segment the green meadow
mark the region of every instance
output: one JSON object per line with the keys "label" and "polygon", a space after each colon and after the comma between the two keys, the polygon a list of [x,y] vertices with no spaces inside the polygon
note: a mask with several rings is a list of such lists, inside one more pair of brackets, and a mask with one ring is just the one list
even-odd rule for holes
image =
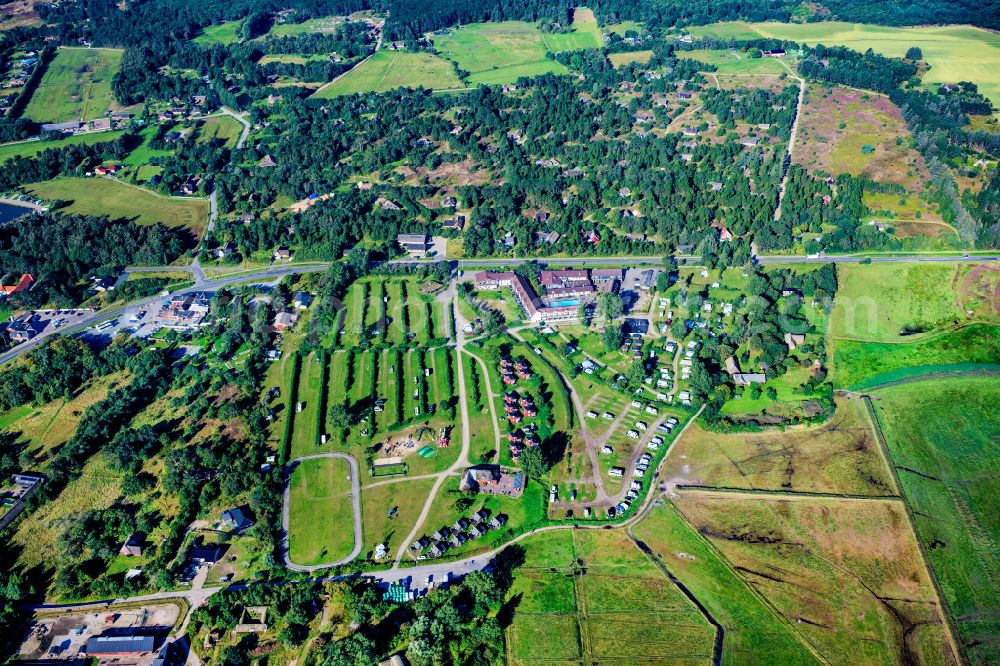
{"label": "green meadow", "polygon": [[32,157],[50,148],[60,148],[72,145],[90,145],[112,141],[123,135],[123,130],[88,133],[69,136],[65,138],[52,141],[25,141],[0,145],[0,163],[19,157]]}
{"label": "green meadow", "polygon": [[225,45],[234,43],[240,40],[239,29],[242,22],[240,19],[219,24],[208,26],[202,29],[201,34],[194,38],[194,42],[199,44],[206,45],[221,44]]}
{"label": "green meadow", "polygon": [[982,93],[988,96],[996,107],[1000,105],[1000,36],[987,30],[969,26],[926,26],[901,28],[832,21],[800,24],[727,22],[691,28],[690,33],[696,36],[712,35],[726,38],[751,39],[763,37],[793,40],[810,45],[845,46],[862,52],[869,48],[880,54],[893,57],[902,57],[911,46],[920,46],[924,58],[931,67],[922,80],[928,84],[964,81],[975,82]]}
{"label": "green meadow", "polygon": [[38,122],[63,122],[77,120],[89,120],[108,116],[108,110],[118,108],[110,84],[118,69],[124,52],[118,49],[64,47],[59,49],[24,111],[24,115]]}
{"label": "green meadow", "polygon": [[[543,35],[536,24],[516,21],[506,21],[497,23],[471,24],[451,31],[447,34],[433,37],[434,46],[442,56],[457,63],[460,68],[470,73],[467,80],[473,84],[493,84],[512,83],[522,76],[530,77],[549,72],[566,73],[566,68],[553,60],[547,59],[546,39],[557,37],[568,39],[568,35]],[[560,39],[556,43],[567,41]]]}
{"label": "green meadow", "polygon": [[751,58],[744,52],[736,52],[725,50],[695,50],[676,52],[679,57],[694,59],[707,64],[715,65],[719,74],[775,74],[788,73],[787,69],[777,60],[773,58]]}
{"label": "green meadow", "polygon": [[382,50],[377,52],[340,77],[321,88],[315,93],[314,97],[327,98],[356,93],[385,92],[399,87],[416,88],[422,86],[429,89],[448,89],[465,87],[455,73],[451,63],[432,54],[426,53],[397,52]]}
{"label": "green meadow", "polygon": [[994,378],[924,381],[879,391],[873,405],[886,438],[904,493],[913,511],[917,532],[937,577],[970,663],[989,663],[1000,647],[1000,570],[1000,496],[995,492],[1000,478],[1000,381]]}
{"label": "green meadow", "polygon": [[31,185],[24,188],[35,196],[47,200],[60,200],[70,202],[62,211],[86,215],[106,215],[112,218],[124,218],[133,220],[139,224],[163,223],[167,227],[186,227],[194,237],[199,238],[208,219],[209,205],[207,199],[192,199],[164,197],[142,188],[99,177],[89,178],[65,177]]}
{"label": "green meadow", "polygon": [[292,36],[311,33],[317,33],[334,32],[345,20],[341,17],[324,17],[311,19],[298,23],[289,23],[275,24],[268,33],[267,37],[279,37]]}

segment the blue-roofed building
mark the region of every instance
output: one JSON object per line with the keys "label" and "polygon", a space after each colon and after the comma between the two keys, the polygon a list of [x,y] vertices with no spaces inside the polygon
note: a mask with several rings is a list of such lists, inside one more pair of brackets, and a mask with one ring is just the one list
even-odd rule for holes
{"label": "blue-roofed building", "polygon": [[85,652],[90,655],[138,654],[152,652],[156,644],[156,637],[152,635],[104,635],[90,638],[87,642]]}

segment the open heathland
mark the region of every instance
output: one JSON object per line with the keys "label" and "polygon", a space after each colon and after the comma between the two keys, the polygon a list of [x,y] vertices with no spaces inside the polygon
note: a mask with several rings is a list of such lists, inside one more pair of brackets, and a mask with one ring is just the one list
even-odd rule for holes
{"label": "open heathland", "polygon": [[1000,38],[993,32],[971,26],[924,26],[903,28],[831,21],[805,23],[754,23],[730,22],[692,28],[691,33],[696,36],[709,35],[742,39],[773,38],[793,40],[810,45],[843,46],[862,52],[870,48],[878,54],[901,58],[912,45],[921,48],[923,57],[931,66],[922,78],[926,84],[951,83],[958,81],[970,81],[978,85],[980,92],[991,98],[995,106],[1000,106],[1000,70],[995,66],[1000,56]]}
{"label": "open heathland", "polygon": [[970,662],[987,664],[1000,650],[1000,500],[995,490],[1000,479],[1000,380],[966,378],[919,382],[880,390],[873,404],[908,502],[913,510],[917,531],[935,572]]}
{"label": "open heathland", "polygon": [[496,23],[470,24],[432,38],[436,49],[442,56],[457,63],[459,68],[469,73],[468,82],[474,84],[492,84],[513,83],[522,76],[535,76],[546,72],[563,73],[567,71],[564,66],[546,57],[546,38],[564,38],[570,35],[543,35],[536,24],[514,21]]}
{"label": "open heathland", "polygon": [[325,98],[356,93],[377,92],[384,92],[401,87],[411,88],[444,89],[463,88],[463,84],[448,61],[429,53],[381,50],[317,91],[313,97]]}
{"label": "open heathland", "polygon": [[793,622],[794,631],[828,662],[850,653],[854,663],[883,664],[933,663],[959,663],[949,641],[946,626],[933,585],[901,501],[872,499],[861,500],[758,497],[752,502],[732,493],[687,493],[674,500],[686,519],[720,551],[741,578],[788,620]]}
{"label": "open heathland", "polygon": [[720,433],[706,431],[694,423],[675,444],[662,475],[672,483],[729,488],[883,496],[896,494],[891,476],[867,419],[862,401],[837,398],[835,415],[821,426],[793,428],[783,432],[777,431]]}
{"label": "open heathland", "polygon": [[109,111],[118,109],[111,87],[112,78],[118,70],[122,59],[123,51],[117,49],[64,47],[59,49],[24,111],[24,115],[38,122],[49,122],[53,123],[106,117]]}
{"label": "open heathland", "polygon": [[297,564],[306,565],[322,564],[339,560],[349,555],[354,545],[353,517],[349,495],[351,491],[350,469],[347,462],[338,458],[320,458],[302,461],[295,466],[291,478],[289,538],[289,558]]}
{"label": "open heathland", "polygon": [[714,628],[677,586],[621,531],[586,531],[540,534],[524,541],[525,561],[518,569],[507,600],[513,610],[513,624],[507,629],[510,652],[515,664],[533,663],[543,655],[551,659],[607,660],[612,663],[659,664],[710,664],[714,640]]}
{"label": "open heathland", "polygon": [[798,131],[798,148],[794,154],[794,161],[813,173],[818,172],[835,176],[846,173],[878,182],[899,185],[914,193],[922,192],[929,177],[922,157],[911,145],[911,138],[899,109],[886,96],[839,86],[826,86],[811,84],[807,88]]}
{"label": "open heathland", "polygon": [[632,530],[635,535],[691,593],[723,629],[722,664],[766,663],[771,664],[805,664],[817,661],[791,625],[772,608],[732,567],[708,541],[687,523],[672,503],[659,499],[650,511]]}
{"label": "open heathland", "polygon": [[208,199],[164,197],[142,188],[103,178],[65,177],[28,186],[27,190],[39,198],[50,201],[59,200],[71,203],[62,210],[71,213],[100,216],[105,215],[113,219],[122,218],[132,220],[139,224],[152,224],[161,223],[169,227],[184,227],[194,237],[199,239],[208,220],[209,204]]}

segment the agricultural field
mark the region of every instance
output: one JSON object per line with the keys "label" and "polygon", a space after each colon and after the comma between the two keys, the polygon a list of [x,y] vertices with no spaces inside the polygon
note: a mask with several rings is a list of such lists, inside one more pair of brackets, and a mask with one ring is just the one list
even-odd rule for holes
{"label": "agricultural field", "polygon": [[987,663],[1000,647],[1000,583],[995,565],[1000,551],[1000,507],[995,489],[1000,478],[1000,420],[996,409],[1000,401],[1000,382],[995,378],[963,378],[918,382],[879,390],[872,403],[907,499],[913,511],[916,528],[937,577],[971,663]]}
{"label": "agricultural field", "polygon": [[958,664],[957,654],[952,646],[937,595],[901,501],[874,499],[855,500],[804,498],[745,497],[728,493],[683,493],[674,501],[692,527],[702,534],[745,582],[787,619],[793,621],[794,632],[827,662],[850,652],[855,663],[886,664],[927,663]]}
{"label": "agricultural field", "polygon": [[912,197],[922,192],[929,177],[923,158],[911,145],[912,139],[899,110],[886,96],[843,87],[810,84],[807,88],[799,129],[799,146],[794,155],[794,161],[811,173],[835,175],[846,173],[879,182],[903,186]]}
{"label": "agricultural field", "polygon": [[124,131],[116,130],[117,131],[98,132],[73,135],[62,139],[51,141],[47,140],[33,141],[25,141],[0,145],[0,163],[19,157],[32,157],[50,148],[60,148],[72,145],[90,145],[112,141],[123,135]]}
{"label": "agricultural field", "polygon": [[522,76],[535,76],[546,72],[563,73],[567,71],[564,66],[545,57],[547,50],[545,39],[549,36],[541,33],[536,24],[514,21],[496,23],[470,24],[432,38],[436,49],[442,56],[457,63],[459,68],[470,73],[467,79],[470,84],[494,84],[513,83]]}
{"label": "agricultural field", "polygon": [[995,65],[1000,57],[1000,37],[990,31],[970,26],[926,26],[902,28],[831,21],[789,24],[728,22],[690,28],[690,33],[695,36],[712,35],[725,38],[734,37],[739,39],[776,38],[793,40],[813,46],[819,43],[829,46],[846,46],[862,53],[869,48],[885,56],[900,57],[912,46],[921,47],[924,59],[932,66],[923,76],[924,83],[934,88],[939,83],[969,81],[977,84],[981,92],[992,100],[995,107],[1000,105],[1000,73]]}
{"label": "agricultural field", "polygon": [[338,458],[309,459],[297,464],[291,475],[289,539],[289,558],[297,564],[310,565],[336,561],[350,554],[353,547],[352,512],[349,494],[351,490],[350,469],[346,461]]}
{"label": "agricultural field", "polygon": [[775,664],[810,663],[815,661],[808,649],[799,639],[792,628],[739,577],[732,567],[707,540],[688,524],[673,503],[658,500],[652,509],[632,531],[635,535],[694,596],[723,628],[722,664],[765,663]]}
{"label": "agricultural field", "polygon": [[662,475],[672,483],[727,488],[881,496],[897,495],[889,469],[881,454],[861,400],[837,398],[835,415],[821,426],[792,428],[783,431],[741,432],[723,433],[704,430],[696,422],[674,446]]}
{"label": "agricultural field", "polygon": [[193,241],[200,238],[208,221],[209,203],[206,199],[164,197],[142,188],[102,178],[61,177],[53,180],[26,186],[26,190],[37,197],[49,201],[59,200],[72,202],[62,210],[72,213],[130,219],[141,225],[161,223],[169,227],[182,227],[188,230]]}
{"label": "agricultural field", "polygon": [[959,309],[955,291],[955,284],[962,269],[952,264],[936,263],[899,264],[884,263],[867,265],[838,265],[839,287],[831,315],[829,332],[832,337],[884,342],[909,342],[918,339],[920,335],[964,322],[968,317]]}
{"label": "agricultural field", "polygon": [[121,63],[123,50],[61,47],[49,65],[23,114],[38,122],[63,122],[77,120],[90,120],[107,116],[109,111],[118,109],[111,87],[111,82]]}
{"label": "agricultural field", "polygon": [[541,663],[579,663],[580,659],[610,663],[661,664],[708,664],[711,660],[715,629],[655,563],[645,556],[623,531],[580,530],[543,533],[522,542],[525,554],[524,564],[518,568],[507,601],[513,608],[513,621],[506,634],[513,664],[531,664],[540,659],[573,660]]}
{"label": "agricultural field", "polygon": [[240,40],[239,30],[243,20],[235,20],[205,27],[198,36],[194,38],[193,42],[208,46],[215,44],[220,44],[225,45],[232,44]]}
{"label": "agricultural field", "polygon": [[464,88],[463,84],[448,61],[429,53],[399,52],[380,50],[316,92],[313,97],[326,98],[357,93],[376,92],[384,92],[401,87],[412,88],[422,87],[434,90]]}
{"label": "agricultural field", "polygon": [[708,64],[715,65],[717,74],[733,74],[746,75],[763,74],[778,75],[789,71],[779,60],[772,58],[752,58],[745,52],[741,52],[725,50],[694,50],[690,51],[677,51],[678,57],[693,59]]}

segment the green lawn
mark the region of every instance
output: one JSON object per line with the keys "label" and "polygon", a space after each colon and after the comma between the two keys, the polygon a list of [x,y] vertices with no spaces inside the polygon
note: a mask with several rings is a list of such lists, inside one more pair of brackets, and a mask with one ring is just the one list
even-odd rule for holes
{"label": "green lawn", "polygon": [[60,148],[72,145],[91,145],[115,140],[122,135],[122,130],[81,134],[69,136],[63,139],[52,141],[30,141],[0,145],[0,163],[19,157],[32,157],[50,148]]}
{"label": "green lawn", "polygon": [[679,57],[688,58],[715,65],[719,74],[777,74],[789,72],[779,61],[773,58],[761,58],[751,59],[746,52],[733,52],[726,50],[695,50],[676,52]]}
{"label": "green lawn", "polygon": [[111,87],[111,82],[120,65],[123,51],[118,49],[61,47],[49,66],[23,114],[38,122],[62,122],[76,120],[89,120],[108,116],[108,110],[118,109]]}
{"label": "green lawn", "polygon": [[347,556],[353,548],[353,537],[351,501],[348,496],[351,490],[350,469],[346,461],[336,458],[309,459],[297,465],[292,474],[290,497],[289,556],[294,563],[305,565],[321,564],[335,561]]}
{"label": "green lawn", "polygon": [[329,450],[333,442],[328,442],[326,447],[321,447],[317,431],[318,422],[322,417],[320,413],[321,390],[325,374],[325,366],[317,354],[303,355],[296,401],[304,405],[301,412],[296,412],[296,405],[290,405],[293,424],[290,459],[324,450]]}
{"label": "green lawn", "polygon": [[324,54],[274,54],[262,57],[256,64],[265,65],[274,62],[297,64],[305,64],[309,62],[321,62],[326,60],[328,56]]}
{"label": "green lawn", "polygon": [[128,165],[147,165],[153,158],[160,157],[167,157],[173,154],[173,149],[155,149],[150,146],[150,142],[156,134],[157,128],[151,125],[141,130],[139,134],[143,139],[141,144],[137,147],[123,160],[123,164]]}
{"label": "green lawn", "polygon": [[214,137],[223,140],[226,147],[233,148],[236,144],[243,129],[243,125],[235,119],[229,116],[223,115],[206,118],[198,127],[198,141],[204,141]]}
{"label": "green lawn", "polygon": [[567,43],[569,39],[579,39],[575,32],[567,35],[542,35],[536,24],[516,21],[494,23],[472,24],[453,30],[445,35],[433,37],[435,47],[442,56],[456,62],[461,69],[470,72],[469,82],[475,84],[490,84],[513,83],[521,76],[533,76],[547,72],[566,73],[566,68],[555,61],[546,59],[546,38],[558,37]]}
{"label": "green lawn", "polygon": [[[363,488],[361,493],[364,542],[365,550],[371,550],[380,543],[385,544],[389,552],[393,555],[411,530],[429,495],[435,481],[431,479],[404,480],[369,488]],[[394,508],[397,512],[390,518],[389,511]]]}
{"label": "green lawn", "polygon": [[194,237],[200,238],[208,219],[209,204],[206,199],[185,199],[163,197],[145,189],[102,178],[88,178],[66,177],[26,186],[27,191],[42,199],[72,201],[63,211],[88,215],[106,215],[112,218],[125,218],[134,220],[137,224],[149,224],[162,223],[168,227],[186,227]]}
{"label": "green lawn", "polygon": [[381,50],[362,62],[339,78],[321,88],[315,93],[313,97],[326,98],[356,93],[384,92],[401,87],[412,88],[447,89],[464,87],[448,61],[429,53],[396,52]]}
{"label": "green lawn", "polygon": [[997,564],[1000,559],[1000,497],[995,490],[1000,482],[1000,383],[995,379],[952,379],[916,383],[881,390],[873,404],[881,424],[908,501],[914,511],[917,530],[936,573],[970,663],[988,663],[996,654],[1000,623],[1000,582]]}
{"label": "green lawn", "polygon": [[196,43],[208,46],[215,44],[220,44],[227,45],[239,41],[239,28],[242,22],[241,20],[236,20],[204,27],[200,35],[193,40]]}
{"label": "green lawn", "polygon": [[730,22],[692,28],[690,32],[695,36],[714,35],[725,38],[754,39],[762,37],[794,40],[811,45],[821,43],[827,46],[845,46],[861,52],[869,48],[883,55],[901,58],[911,46],[920,46],[924,58],[932,67],[924,74],[923,81],[934,86],[939,83],[969,81],[977,84],[981,92],[992,100],[995,106],[1000,106],[1000,69],[995,65],[1000,59],[1000,36],[987,30],[969,26],[928,26],[901,28],[831,21],[795,24]]}

